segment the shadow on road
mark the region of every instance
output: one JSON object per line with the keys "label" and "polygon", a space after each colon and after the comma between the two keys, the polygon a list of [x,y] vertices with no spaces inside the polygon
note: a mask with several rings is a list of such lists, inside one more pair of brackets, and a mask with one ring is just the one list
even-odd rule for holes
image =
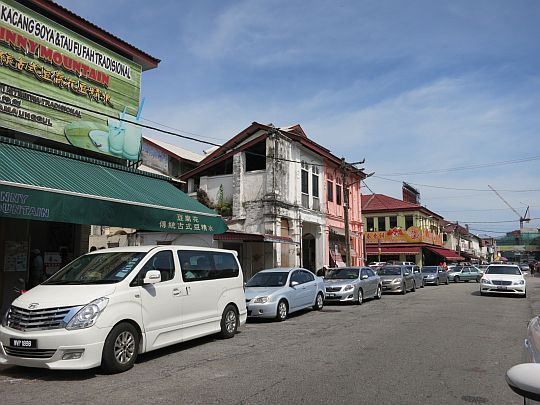
{"label": "shadow on road", "polygon": [[482,296],[479,290],[477,290],[470,293],[474,296],[491,297],[502,297],[508,299],[521,299],[525,298],[523,296],[510,293],[486,293]]}

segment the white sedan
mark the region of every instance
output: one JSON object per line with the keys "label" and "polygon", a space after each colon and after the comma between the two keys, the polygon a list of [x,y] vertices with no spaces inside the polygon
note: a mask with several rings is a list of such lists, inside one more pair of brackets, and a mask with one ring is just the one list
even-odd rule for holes
{"label": "white sedan", "polygon": [[518,265],[494,264],[493,265],[489,265],[482,278],[481,281],[480,291],[481,295],[497,293],[521,295],[522,297],[526,297],[526,282]]}

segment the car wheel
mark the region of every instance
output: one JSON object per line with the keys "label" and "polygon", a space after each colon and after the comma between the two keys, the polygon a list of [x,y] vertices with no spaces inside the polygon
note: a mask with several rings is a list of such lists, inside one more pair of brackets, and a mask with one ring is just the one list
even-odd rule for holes
{"label": "car wheel", "polygon": [[477,277],[476,280],[477,283],[481,282],[480,281],[480,277]]}
{"label": "car wheel", "polygon": [[522,297],[522,298],[526,298],[527,296],[526,290],[525,292]]}
{"label": "car wheel", "polygon": [[239,321],[239,317],[235,307],[232,305],[227,305],[223,312],[220,327],[221,327],[220,336],[227,339],[232,337],[236,334],[238,327]]}
{"label": "car wheel", "polygon": [[279,321],[283,321],[287,318],[288,314],[288,305],[286,301],[284,300],[280,300],[277,307],[277,312],[276,319]]}
{"label": "car wheel", "polygon": [[138,354],[139,346],[139,334],[135,327],[131,324],[126,322],[122,322],[115,326],[108,335],[103,346],[101,369],[108,374],[120,373],[128,370],[133,367]]}
{"label": "car wheel", "polygon": [[377,290],[375,298],[377,299],[381,299],[382,295],[382,288],[380,284],[377,288]]}
{"label": "car wheel", "polygon": [[358,293],[358,297],[356,302],[359,306],[360,305],[363,303],[363,293],[362,289],[359,288]]}
{"label": "car wheel", "polygon": [[437,278],[435,282],[435,285],[438,286],[439,284],[439,278]]}
{"label": "car wheel", "polygon": [[459,282],[460,280],[459,276],[455,276],[453,280],[455,283]]}
{"label": "car wheel", "polygon": [[406,288],[406,284],[404,283],[403,282],[401,294],[405,295],[407,292]]}
{"label": "car wheel", "polygon": [[446,279],[445,284],[448,285],[449,285],[449,280],[447,276]]}
{"label": "car wheel", "polygon": [[414,281],[412,287],[411,291],[414,292],[416,291],[416,285]]}
{"label": "car wheel", "polygon": [[318,293],[315,301],[315,305],[313,307],[314,310],[322,310],[322,309],[324,305],[324,298],[322,293]]}

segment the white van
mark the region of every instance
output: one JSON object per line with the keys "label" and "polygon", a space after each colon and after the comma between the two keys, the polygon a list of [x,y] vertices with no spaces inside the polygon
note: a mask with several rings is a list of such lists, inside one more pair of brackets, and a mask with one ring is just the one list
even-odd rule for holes
{"label": "white van", "polygon": [[86,369],[100,366],[108,373],[122,372],[131,368],[139,354],[177,343],[219,332],[224,339],[233,337],[238,327],[246,322],[247,314],[243,284],[243,274],[235,251],[183,246],[137,246],[99,250],[79,257],[43,283],[17,298],[3,318],[0,330],[0,364],[8,364],[55,369]]}

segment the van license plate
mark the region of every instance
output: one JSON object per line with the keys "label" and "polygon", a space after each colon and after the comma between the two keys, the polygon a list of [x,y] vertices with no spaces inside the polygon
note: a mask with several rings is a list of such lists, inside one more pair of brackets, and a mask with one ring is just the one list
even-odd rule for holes
{"label": "van license plate", "polygon": [[33,348],[33,349],[37,348],[37,340],[35,339],[18,339],[10,338],[10,346],[16,348]]}

